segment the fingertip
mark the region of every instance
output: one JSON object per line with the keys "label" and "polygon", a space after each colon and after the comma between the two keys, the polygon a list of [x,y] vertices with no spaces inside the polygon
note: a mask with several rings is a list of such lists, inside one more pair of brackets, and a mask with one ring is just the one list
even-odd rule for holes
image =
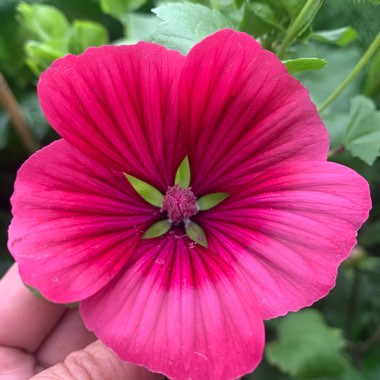
{"label": "fingertip", "polygon": [[96,340],[96,338],[94,334],[86,329],[80,316],[77,308],[67,310],[55,327],[36,352],[35,355],[39,363],[46,368],[50,367],[64,360],[71,352],[83,349],[85,347]]}
{"label": "fingertip", "polygon": [[137,366],[133,364],[121,361],[113,352],[103,345],[100,341],[96,341],[82,350],[71,353],[63,362],[52,367],[40,373],[32,378],[32,380],[70,380],[74,377],[80,379],[82,378],[94,380],[102,380],[106,379],[121,380],[158,380],[163,379],[163,375],[150,372],[143,367]]}
{"label": "fingertip", "polygon": [[17,264],[14,264],[0,281],[0,297],[1,301],[0,306],[0,345],[10,346],[23,349],[29,352],[35,351],[61,317],[65,310],[65,306],[54,304],[42,298],[36,297],[25,285],[19,276]]}

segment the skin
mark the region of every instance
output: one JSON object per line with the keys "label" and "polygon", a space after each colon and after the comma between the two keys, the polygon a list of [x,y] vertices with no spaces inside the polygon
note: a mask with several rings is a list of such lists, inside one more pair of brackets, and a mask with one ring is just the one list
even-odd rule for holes
{"label": "skin", "polygon": [[77,309],[68,309],[64,306],[53,304],[32,294],[22,282],[18,273],[17,265],[14,265],[3,278],[0,283],[0,380],[25,380],[29,379],[38,380],[103,380],[108,379],[119,380],[162,380],[164,376],[148,372],[145,368],[121,361],[92,334],[84,326]]}

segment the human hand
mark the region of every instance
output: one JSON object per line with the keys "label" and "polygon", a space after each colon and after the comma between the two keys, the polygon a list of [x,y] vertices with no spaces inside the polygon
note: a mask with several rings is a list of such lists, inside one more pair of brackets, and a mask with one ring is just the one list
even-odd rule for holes
{"label": "human hand", "polygon": [[117,356],[100,342],[84,326],[77,309],[69,309],[61,305],[53,304],[32,294],[22,282],[18,273],[17,264],[12,267],[0,282],[0,380],[95,380],[154,380],[163,379],[162,375],[150,373],[145,368],[121,361]]}

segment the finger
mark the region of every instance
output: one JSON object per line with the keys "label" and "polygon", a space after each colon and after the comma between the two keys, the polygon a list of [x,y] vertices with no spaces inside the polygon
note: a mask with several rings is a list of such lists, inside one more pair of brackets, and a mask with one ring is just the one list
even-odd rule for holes
{"label": "finger", "polygon": [[73,353],[68,356],[63,363],[54,366],[34,376],[31,380],[100,380],[108,379],[119,380],[159,380],[164,379],[162,375],[148,372],[145,368],[128,363],[120,361],[114,353],[107,348],[100,342],[97,341],[88,346],[84,349]]}
{"label": "finger", "polygon": [[95,335],[87,330],[84,325],[77,309],[69,309],[63,316],[54,329],[45,340],[35,354],[38,362],[42,367],[47,368],[63,361],[71,352],[79,350],[85,347],[96,340]]}
{"label": "finger", "polygon": [[38,370],[36,366],[36,362],[33,356],[22,351],[22,350],[10,347],[0,347],[0,380],[23,380],[30,379]]}
{"label": "finger", "polygon": [[53,304],[44,299],[37,297],[30,292],[22,282],[18,272],[17,265],[13,265],[0,282],[0,345],[21,348],[29,352],[35,351],[60,318],[65,310],[64,306]]}

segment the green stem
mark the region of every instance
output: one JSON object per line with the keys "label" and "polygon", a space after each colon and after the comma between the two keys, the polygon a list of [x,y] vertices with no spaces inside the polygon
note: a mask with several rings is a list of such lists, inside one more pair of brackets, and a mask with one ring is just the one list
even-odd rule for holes
{"label": "green stem", "polygon": [[331,149],[328,153],[328,158],[331,158],[337,154],[344,152],[344,147],[341,145],[336,148]]}
{"label": "green stem", "polygon": [[361,344],[360,350],[362,354],[366,353],[368,351],[379,342],[380,342],[380,327],[378,327],[370,337]]}
{"label": "green stem", "polygon": [[27,151],[32,154],[41,148],[35,140],[28,126],[23,112],[15,96],[9,87],[4,77],[0,71],[0,106],[3,105],[5,111],[8,115],[16,131],[19,135],[22,143]]}
{"label": "green stem", "polygon": [[314,5],[318,0],[308,0],[294,21],[290,26],[287,31],[284,39],[279,47],[277,55],[280,57],[282,56],[288,45],[294,37],[294,35],[298,30],[300,26],[304,21],[304,19],[307,14]]}
{"label": "green stem", "polygon": [[367,50],[359,61],[353,69],[348,75],[345,79],[326,100],[322,104],[318,109],[319,112],[323,112],[345,89],[347,87],[366,65],[373,55],[380,47],[380,32],[379,32]]}
{"label": "green stem", "polygon": [[360,273],[358,268],[354,268],[353,279],[352,285],[346,312],[344,328],[345,334],[347,338],[351,339],[352,335],[353,321],[356,313],[357,303],[359,295],[360,281]]}

